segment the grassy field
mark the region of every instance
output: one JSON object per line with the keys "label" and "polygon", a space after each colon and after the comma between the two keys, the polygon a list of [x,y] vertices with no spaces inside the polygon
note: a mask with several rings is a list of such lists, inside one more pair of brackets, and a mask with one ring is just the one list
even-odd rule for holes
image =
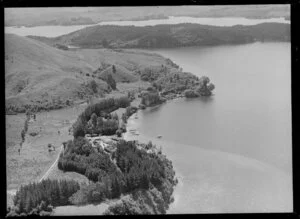
{"label": "grassy field", "polygon": [[[34,122],[30,122],[27,134],[19,155],[18,150],[20,147],[19,142],[21,141],[20,134],[24,124],[25,118],[25,114],[11,115],[6,115],[6,131],[7,135],[6,152],[7,158],[6,162],[7,174],[7,189],[17,189],[20,185],[39,180],[51,165],[57,157],[59,152],[59,148],[62,142],[72,138],[68,131],[69,128],[84,107],[85,106],[79,106],[77,107],[47,112],[38,113]],[[48,153],[48,144],[50,143],[55,146],[56,150]],[[32,132],[37,132],[37,135],[33,137],[28,134]],[[57,134],[59,130],[61,134]]]}
{"label": "grassy field", "polygon": [[[7,189],[9,190],[18,188],[22,184],[26,184],[32,181],[37,181],[42,177],[57,158],[62,142],[73,138],[73,136],[69,134],[69,129],[82,111],[86,106],[86,104],[82,104],[75,107],[47,112],[41,112],[36,115],[36,121],[31,121],[23,144],[19,155],[18,150],[20,147],[19,143],[21,142],[21,130],[23,129],[26,116],[24,114],[12,115],[6,115],[6,137],[7,135],[6,149],[7,161],[6,159],[7,177]],[[138,90],[139,87],[144,87],[149,84],[145,82],[138,82],[134,83],[118,83],[117,86],[118,90],[107,95],[106,97],[116,97],[126,95],[128,91]],[[88,182],[88,180],[82,175],[74,173],[64,173],[55,167],[49,174],[49,178],[72,179],[77,179],[81,182]],[[55,146],[56,150],[48,153],[48,145],[49,143]],[[120,118],[125,109],[119,109],[117,112]],[[137,99],[131,104],[137,106],[141,100]],[[39,134],[33,137],[29,135],[33,132],[37,132]],[[96,102],[100,100],[100,98],[96,98],[91,101]],[[61,134],[57,134],[59,130]]]}

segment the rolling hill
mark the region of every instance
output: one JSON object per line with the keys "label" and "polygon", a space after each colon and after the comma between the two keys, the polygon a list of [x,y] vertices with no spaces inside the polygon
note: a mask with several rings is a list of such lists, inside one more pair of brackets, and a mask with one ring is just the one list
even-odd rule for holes
{"label": "rolling hill", "polygon": [[[110,73],[117,82],[133,82],[137,81],[141,78],[137,73],[145,69],[164,65],[170,68],[175,68],[173,63],[159,55],[140,52],[132,50],[128,51],[105,49],[100,49],[94,50],[86,49],[74,51],[66,51],[55,48],[36,40],[11,34],[5,34],[5,86],[6,110],[16,112],[25,112],[27,108],[35,108],[38,110],[46,110],[60,108],[74,103],[79,100],[84,100],[91,96],[102,96],[111,91],[111,89],[103,79]],[[96,82],[96,90],[93,86],[92,80]],[[114,64],[116,71],[111,71]]]}
{"label": "rolling hill", "polygon": [[89,27],[61,36],[53,38],[29,36],[31,38],[39,40],[51,45],[58,44],[67,45],[71,45],[83,48],[100,48],[104,47],[115,48],[165,48],[189,46],[217,45],[226,44],[237,44],[248,43],[258,41],[290,41],[290,24],[274,23],[265,23],[249,26],[237,25],[229,27],[224,27],[184,23],[186,24],[165,25],[147,26],[143,27],[131,26],[116,26],[112,25],[102,26],[98,25]]}
{"label": "rolling hill", "polygon": [[259,18],[289,17],[290,10],[290,6],[287,4],[276,5],[220,5],[206,6],[202,5],[182,6],[161,6],[121,7],[74,7],[38,8],[5,8],[5,26],[33,26],[56,25],[73,25],[98,23],[104,21],[133,20],[162,19],[171,16],[211,17],[236,17]]}

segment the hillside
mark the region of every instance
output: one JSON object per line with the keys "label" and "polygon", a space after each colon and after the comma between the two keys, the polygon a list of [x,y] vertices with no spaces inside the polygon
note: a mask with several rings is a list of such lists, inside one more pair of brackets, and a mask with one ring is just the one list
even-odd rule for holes
{"label": "hillside", "polygon": [[115,26],[111,25],[103,26],[92,26],[58,37],[52,38],[29,36],[30,37],[44,42],[51,45],[57,44],[77,46],[83,48],[99,48],[103,47],[118,48],[164,48],[188,46],[218,45],[223,44],[238,44],[259,41],[290,41],[290,24],[272,23],[265,23],[249,26],[238,25],[230,27],[223,27],[195,24],[185,24],[165,25],[148,26],[144,27],[130,26]]}
{"label": "hillside", "polygon": [[[91,50],[87,49],[75,51],[66,51],[55,48],[33,39],[18,36],[11,34],[5,34],[5,76],[6,110],[16,112],[25,112],[26,107],[42,110],[55,109],[70,105],[79,100],[85,100],[92,96],[102,96],[111,91],[111,88],[100,78],[105,78],[110,73],[117,82],[135,82],[139,80],[139,76],[136,72],[146,68],[150,68],[164,65],[170,68],[174,68],[169,60],[163,58],[162,56],[134,51],[116,51],[108,49]],[[116,72],[112,73],[112,65],[114,64]],[[96,87],[92,81],[95,81]]]}
{"label": "hillside", "polygon": [[169,16],[181,16],[204,17],[237,17],[258,18],[289,17],[290,10],[289,4],[283,5],[231,5],[195,6],[171,6],[125,7],[74,7],[66,8],[62,7],[56,8],[37,8],[5,8],[5,26],[33,26],[56,25],[74,25],[98,23],[104,21],[133,20],[162,19],[166,18]]}

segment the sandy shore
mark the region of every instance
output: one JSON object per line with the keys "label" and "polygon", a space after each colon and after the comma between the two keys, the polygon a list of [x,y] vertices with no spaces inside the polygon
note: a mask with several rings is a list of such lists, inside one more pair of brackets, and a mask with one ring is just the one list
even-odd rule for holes
{"label": "sandy shore", "polygon": [[274,167],[262,162],[239,155],[212,150],[205,150],[198,146],[185,145],[164,141],[163,137],[160,139],[147,136],[139,132],[139,123],[138,119],[141,112],[137,112],[128,119],[127,130],[137,130],[138,136],[126,131],[124,135],[124,139],[129,140],[137,140],[144,143],[151,141],[158,146],[162,146],[162,152],[172,161],[179,183],[175,188],[174,195],[175,202],[171,204],[168,214],[193,213],[220,213],[253,212],[290,212],[293,210],[292,197],[292,176]]}

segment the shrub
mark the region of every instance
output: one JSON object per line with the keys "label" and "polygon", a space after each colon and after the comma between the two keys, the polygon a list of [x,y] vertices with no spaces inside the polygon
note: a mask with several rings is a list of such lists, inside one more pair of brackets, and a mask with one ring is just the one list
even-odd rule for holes
{"label": "shrub", "polygon": [[116,135],[119,137],[123,136],[122,135],[122,131],[123,130],[119,129],[116,131]]}
{"label": "shrub", "polygon": [[93,92],[93,93],[97,93],[97,88],[98,86],[96,82],[94,81],[96,80],[92,80],[89,85],[91,88]]}
{"label": "shrub", "polygon": [[126,113],[123,113],[122,116],[122,121],[125,123],[127,123],[127,117]]}
{"label": "shrub", "polygon": [[144,104],[140,104],[139,107],[141,109],[146,109],[146,106]]}
{"label": "shrub", "polygon": [[141,104],[148,106],[151,106],[159,104],[163,102],[163,101],[160,96],[158,92],[148,92],[148,93],[143,95],[141,99]]}
{"label": "shrub", "polygon": [[193,90],[186,90],[184,93],[185,97],[188,98],[192,98],[199,97],[199,94],[197,93]]}
{"label": "shrub", "polygon": [[39,132],[32,132],[28,134],[32,136],[33,136],[33,137],[39,134],[37,133]]}

